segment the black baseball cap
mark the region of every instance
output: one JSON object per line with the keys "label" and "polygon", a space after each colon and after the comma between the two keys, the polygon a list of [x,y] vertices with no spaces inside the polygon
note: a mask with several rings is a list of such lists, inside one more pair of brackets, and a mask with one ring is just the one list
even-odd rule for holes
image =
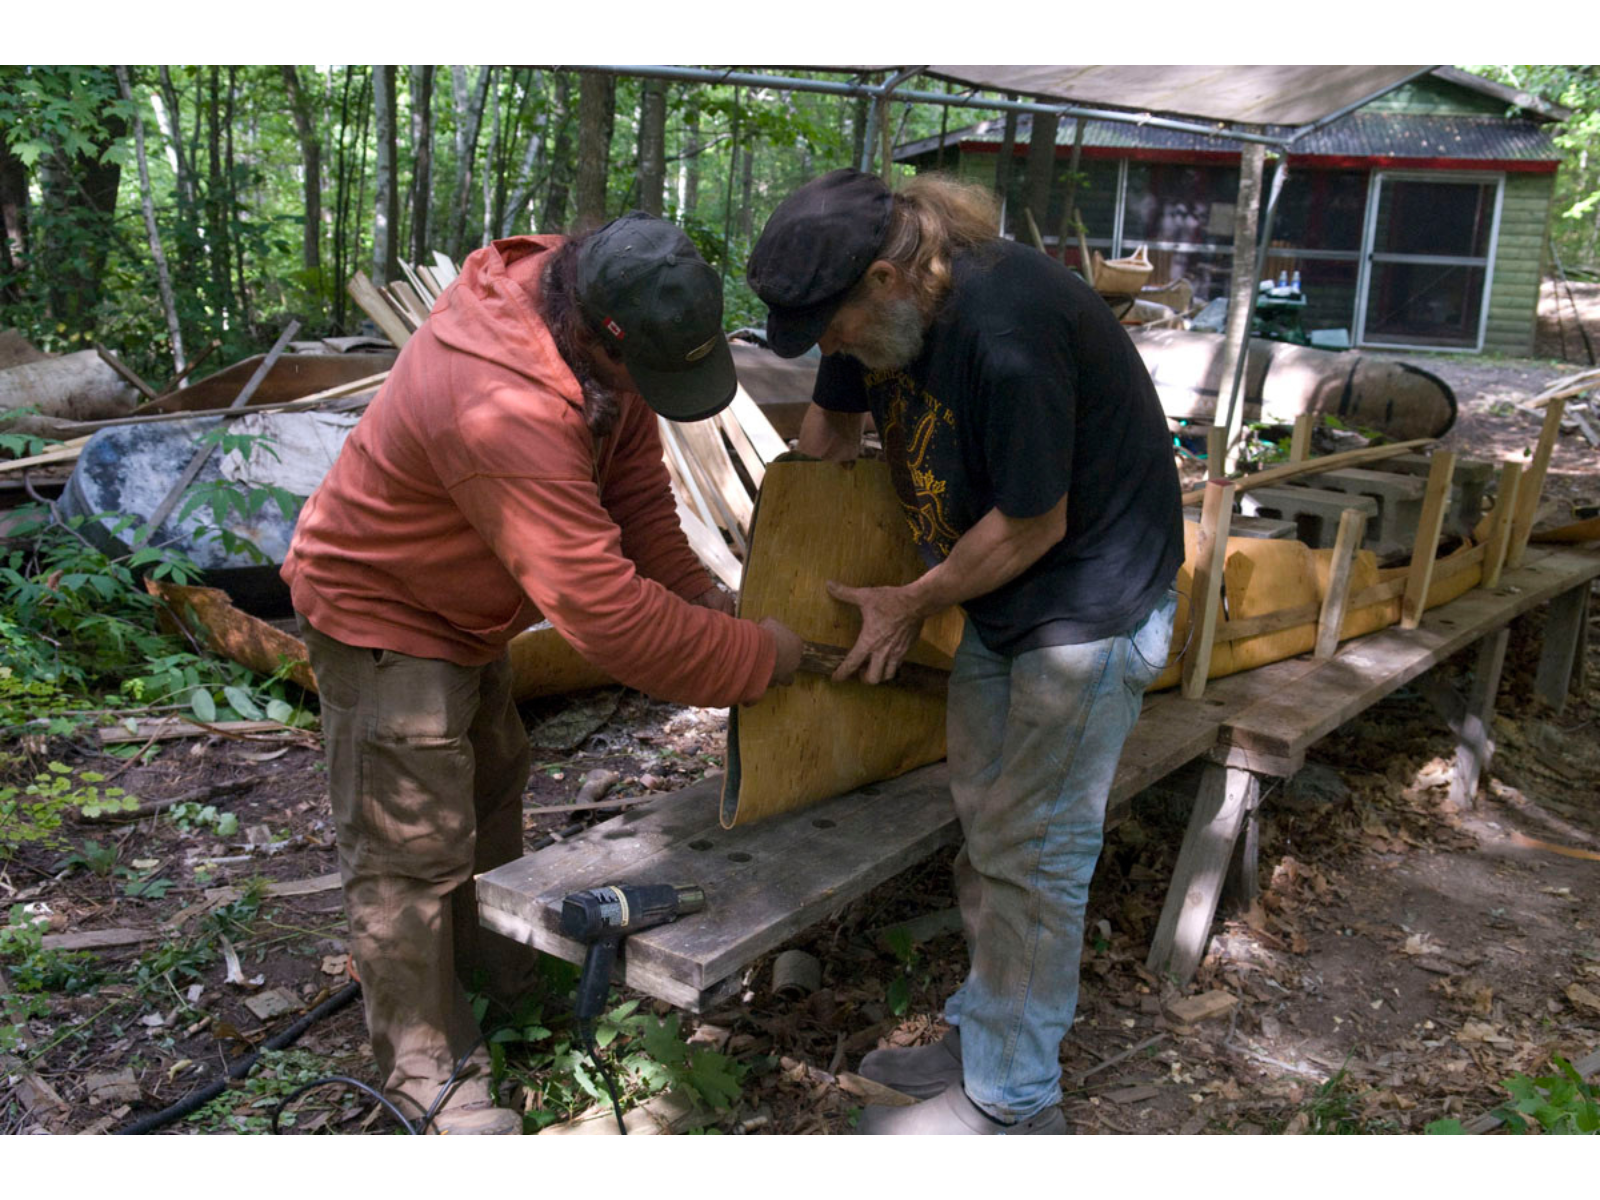
{"label": "black baseball cap", "polygon": [[598,337],[611,339],[646,403],[659,414],[676,421],[696,421],[715,415],[732,401],[738,388],[732,356],[722,329],[723,299],[721,277],[704,261],[688,237],[674,224],[636,209],[598,229],[578,250],[577,299]]}
{"label": "black baseball cap", "polygon": [[787,197],[772,214],[754,248],[747,267],[747,281],[768,307],[767,341],[781,357],[798,357],[816,343],[853,287],[862,278],[886,240],[893,203],[892,193],[877,176],[843,167],[806,184]]}

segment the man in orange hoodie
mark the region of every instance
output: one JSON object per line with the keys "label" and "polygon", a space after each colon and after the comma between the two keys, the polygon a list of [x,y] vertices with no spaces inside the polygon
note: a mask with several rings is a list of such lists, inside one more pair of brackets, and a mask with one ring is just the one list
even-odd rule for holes
{"label": "man in orange hoodie", "polygon": [[585,657],[623,683],[667,700],[711,706],[751,703],[792,677],[801,657],[799,637],[775,622],[743,622],[691,553],[676,516],[655,419],[702,420],[732,401],[736,378],[721,327],[721,282],[678,228],[636,211],[582,238],[524,237],[501,240],[471,255],[406,348],[320,488],[305,504],[283,569],[318,680],[352,954],[362,979],[368,1026],[385,1091],[410,1119],[423,1115],[464,1055],[473,1063],[432,1122],[443,1133],[520,1133],[520,1115],[494,1106],[476,1024],[462,983],[483,972],[492,995],[517,996],[534,955],[478,926],[472,876],[519,857],[530,747],[512,702],[506,643],[543,616]]}

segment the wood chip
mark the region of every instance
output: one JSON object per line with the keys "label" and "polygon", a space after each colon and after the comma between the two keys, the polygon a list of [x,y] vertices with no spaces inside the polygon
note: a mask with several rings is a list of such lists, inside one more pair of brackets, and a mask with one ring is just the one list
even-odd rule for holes
{"label": "wood chip", "polygon": [[300,1000],[291,993],[282,988],[275,988],[245,999],[245,1005],[259,1020],[266,1021],[285,1013],[299,1010],[302,1006]]}
{"label": "wood chip", "polygon": [[837,1081],[840,1089],[871,1104],[891,1106],[907,1106],[917,1104],[918,1100],[886,1085],[859,1075],[846,1072],[839,1075]]}
{"label": "wood chip", "polygon": [[1167,1003],[1167,1013],[1173,1019],[1183,1024],[1194,1024],[1228,1014],[1238,1004],[1238,998],[1230,992],[1214,990],[1198,996],[1181,998]]}
{"label": "wood chip", "polygon": [[110,928],[106,929],[46,935],[41,942],[43,949],[69,951],[111,948],[134,945],[161,938],[165,935],[161,929]]}
{"label": "wood chip", "polygon": [[1101,1097],[1115,1104],[1124,1105],[1133,1104],[1154,1098],[1160,1094],[1160,1088],[1154,1085],[1137,1085],[1117,1089],[1109,1092],[1101,1093]]}
{"label": "wood chip", "polygon": [[137,1081],[131,1069],[124,1069],[116,1073],[88,1075],[86,1086],[91,1104],[132,1103],[140,1101],[141,1093]]}

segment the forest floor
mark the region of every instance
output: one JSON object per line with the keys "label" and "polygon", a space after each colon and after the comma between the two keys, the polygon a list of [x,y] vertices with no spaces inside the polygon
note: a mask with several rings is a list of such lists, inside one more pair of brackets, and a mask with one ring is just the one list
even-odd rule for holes
{"label": "forest floor", "polygon": [[[1553,1053],[1575,1062],[1600,1046],[1600,861],[1600,637],[1590,635],[1587,688],[1556,715],[1532,694],[1543,609],[1514,624],[1493,734],[1499,748],[1474,810],[1452,811],[1444,795],[1453,742],[1419,694],[1405,687],[1315,747],[1305,770],[1263,804],[1259,902],[1221,916],[1190,994],[1225,993],[1220,1016],[1184,1025],[1169,1010],[1176,995],[1142,967],[1188,814],[1178,780],[1148,791],[1110,835],[1091,891],[1078,1021],[1061,1048],[1066,1116],[1078,1133],[1416,1132],[1440,1117],[1474,1118],[1508,1099],[1502,1080],[1549,1073]],[[64,827],[64,841],[88,861],[64,870],[60,850],[27,849],[0,865],[0,905],[41,904],[56,937],[122,929],[128,944],[36,960],[56,974],[20,1026],[23,1043],[0,1063],[0,1131],[105,1132],[176,1102],[350,983],[333,835],[316,738],[301,733],[286,743],[216,739],[159,743],[137,761],[109,760],[82,742],[23,745],[34,757],[120,774],[114,783],[148,799],[244,783],[180,825],[170,814],[127,825]],[[774,994],[771,955],[750,967],[739,999],[701,1018],[681,1017],[690,1076],[699,1065],[729,1084],[721,1107],[686,1122],[727,1132],[847,1133],[862,1100],[849,1074],[874,1046],[923,1042],[941,1032],[940,1007],[965,970],[946,853],[890,881],[789,943],[821,960],[821,986],[805,997]],[[722,767],[725,714],[661,704],[615,688],[523,708],[537,760],[524,801],[529,840],[567,823],[539,806],[572,801],[586,772],[605,767],[621,776],[613,797],[673,791]],[[303,1083],[334,1073],[376,1083],[359,1003],[329,1015],[170,1133],[264,1131],[272,1107]],[[1445,443],[1476,458],[1531,444],[1539,421],[1509,405],[1577,366],[1542,360],[1439,359],[1424,362],[1457,390],[1462,418]],[[506,1101],[530,1111],[529,1130],[587,1112],[595,1130],[609,1119],[583,1090],[584,1071],[562,1044],[555,983],[546,1028],[520,1028],[507,1043]],[[296,1102],[296,1132],[394,1128],[365,1095],[330,1087]],[[1596,451],[1572,434],[1557,447],[1550,490],[1566,504],[1600,495]],[[1523,838],[1565,846],[1587,859],[1528,847]],[[635,1014],[679,1019],[647,1000]],[[223,836],[217,822],[231,812],[238,829]],[[913,938],[883,936],[912,921]]]}

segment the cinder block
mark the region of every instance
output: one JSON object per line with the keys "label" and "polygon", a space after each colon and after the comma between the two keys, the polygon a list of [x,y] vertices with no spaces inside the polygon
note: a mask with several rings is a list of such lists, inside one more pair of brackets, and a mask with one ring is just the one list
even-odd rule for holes
{"label": "cinder block", "polygon": [[1347,468],[1320,473],[1312,478],[1317,489],[1371,498],[1377,505],[1377,519],[1369,520],[1362,547],[1372,550],[1381,559],[1399,555],[1408,555],[1414,542],[1426,487],[1425,481],[1407,474],[1391,473],[1355,468]]}
{"label": "cinder block", "polygon": [[[1496,475],[1496,464],[1487,461],[1458,458],[1452,478],[1452,503],[1445,517],[1444,533],[1467,537],[1482,517],[1485,496]],[[1430,471],[1431,459],[1429,455],[1412,453],[1388,459],[1374,465],[1375,470],[1425,478]]]}
{"label": "cinder block", "polygon": [[[1230,536],[1257,538],[1294,540],[1298,535],[1295,524],[1291,521],[1235,515],[1230,519]],[[1183,512],[1185,519],[1198,523],[1201,518],[1200,506],[1184,505]]]}
{"label": "cinder block", "polygon": [[1370,526],[1378,517],[1378,503],[1370,497],[1305,487],[1284,486],[1264,488],[1247,492],[1240,499],[1241,509],[1246,516],[1268,518],[1292,522],[1296,528],[1296,537],[1315,549],[1333,547],[1342,513],[1348,507],[1364,512]]}

